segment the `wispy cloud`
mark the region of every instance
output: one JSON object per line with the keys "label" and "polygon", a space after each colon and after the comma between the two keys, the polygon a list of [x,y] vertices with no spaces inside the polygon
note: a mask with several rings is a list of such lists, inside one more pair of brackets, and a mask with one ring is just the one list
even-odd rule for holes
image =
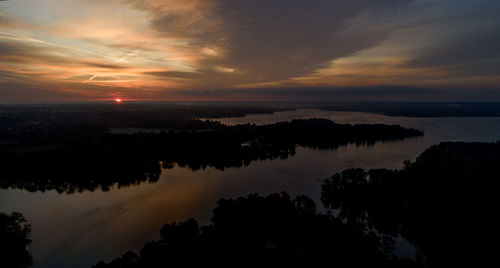
{"label": "wispy cloud", "polygon": [[368,87],[384,85],[436,88],[462,88],[478,86],[491,89],[499,88],[500,45],[497,14],[500,10],[500,2],[489,0],[468,1],[434,0],[316,0],[312,1],[294,0],[244,1],[224,0],[110,0],[106,1],[48,0],[42,1],[30,0],[0,1],[0,82],[5,90],[17,87],[9,96],[23,98],[23,89],[32,93],[33,85],[39,85],[41,92],[52,91],[61,92],[61,96],[79,98],[104,98],[116,93],[162,98],[185,97],[181,92],[211,92],[215,89],[222,89],[227,92],[251,88],[301,88]]}

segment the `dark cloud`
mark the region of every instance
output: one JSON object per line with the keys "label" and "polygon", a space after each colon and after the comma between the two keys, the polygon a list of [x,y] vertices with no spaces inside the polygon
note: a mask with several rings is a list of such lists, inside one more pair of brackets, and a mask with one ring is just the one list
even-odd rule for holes
{"label": "dark cloud", "polygon": [[[458,35],[454,36],[439,44],[434,44],[433,46],[423,50],[419,55],[407,63],[408,66],[415,67],[440,67],[449,66],[453,68],[462,68],[470,65],[474,65],[476,69],[483,67],[490,67],[483,70],[487,72],[489,68],[494,67],[498,70],[500,59],[500,23],[494,27],[480,28],[470,32],[462,32]],[[497,63],[492,65],[492,62]]]}
{"label": "dark cloud", "polygon": [[12,82],[0,82],[0,97],[1,103],[17,103],[38,102],[76,99],[78,96],[60,91],[56,91],[52,89],[45,89],[35,85],[29,84],[24,84]]}
{"label": "dark cloud", "polygon": [[18,53],[22,51],[22,49],[18,46],[11,44],[0,42],[0,56],[7,56],[11,55],[15,53]]}
{"label": "dark cloud", "polygon": [[[426,46],[413,51],[413,58],[405,63],[402,67],[416,68],[447,71],[443,78],[451,78],[449,82],[453,82],[453,78],[459,78],[481,76],[493,78],[500,75],[500,21],[497,16],[500,12],[500,2],[492,0],[478,0],[474,1],[445,1],[433,9],[434,16],[427,14],[419,17],[421,21],[414,21],[412,25],[421,26],[432,36]],[[415,33],[415,36],[421,36],[423,33]]]}
{"label": "dark cloud", "polygon": [[37,102],[79,101],[84,100],[108,99],[116,97],[116,91],[130,99],[154,99],[159,96],[148,91],[148,89],[141,89],[126,87],[115,86],[111,91],[109,87],[88,83],[76,83],[65,81],[52,81],[30,80],[26,77],[20,76],[16,74],[0,71],[0,76],[11,76],[13,79],[0,79],[0,103],[14,103]]}
{"label": "dark cloud", "polygon": [[189,72],[171,71],[159,71],[155,72],[147,72],[143,74],[151,75],[162,78],[183,78],[181,79],[190,78],[194,78],[199,76],[199,73],[193,72]]}
{"label": "dark cloud", "polygon": [[224,89],[202,90],[181,90],[170,92],[169,94],[188,98],[211,99],[219,99],[223,98],[234,99],[240,99],[244,96],[247,101],[255,100],[278,101],[365,101],[486,101],[500,101],[500,89],[493,90],[473,88],[465,89],[447,89],[399,86],[389,86],[357,87],[309,87],[287,88],[263,88],[241,89]]}
{"label": "dark cloud", "polygon": [[104,69],[121,69],[128,68],[125,66],[111,63],[101,62],[83,61],[79,62],[68,56],[58,55],[58,53],[54,53],[54,47],[48,46],[32,45],[31,43],[11,42],[0,39],[0,59],[10,64],[21,64],[19,63],[28,64],[54,64],[58,66],[86,66]]}
{"label": "dark cloud", "polygon": [[[266,101],[269,96],[277,101],[281,98],[313,100],[400,99],[423,99],[464,97],[496,97],[500,72],[500,4],[493,0],[453,0],[431,1],[407,0],[275,0],[260,1],[239,0],[115,0],[109,5],[130,12],[131,4],[150,20],[148,25],[139,17],[141,34],[130,42],[123,40],[103,41],[62,35],[57,36],[63,27],[40,31],[45,26],[12,20],[26,17],[0,12],[0,27],[5,33],[0,40],[0,82],[4,82],[0,96],[33,96],[38,84],[41,91],[77,92],[83,96],[100,96],[121,86],[120,91],[141,98],[160,96],[167,98],[174,95],[180,98],[216,98],[258,96]],[[51,43],[12,37],[20,33],[48,40],[67,39],[62,43],[81,45],[90,51],[93,44],[97,44],[95,51],[124,51],[122,60]],[[464,89],[460,91],[394,86],[366,87],[326,87],[330,85],[381,85],[409,85],[448,88],[453,86]],[[6,92],[16,83],[20,84],[18,93]],[[492,89],[488,91],[472,90],[473,86]],[[337,61],[331,66],[333,60],[352,56],[356,57]],[[270,88],[247,89],[249,86]],[[409,58],[406,63],[400,65],[401,60]],[[47,95],[56,98],[58,93]]]}
{"label": "dark cloud", "polygon": [[415,94],[419,95],[432,93],[436,91],[435,89],[422,88],[403,86],[392,86],[357,87],[306,87],[284,88],[256,88],[234,89],[223,89],[201,90],[183,90],[175,91],[175,93],[180,95],[195,96],[203,95],[212,96],[239,95],[243,94],[252,95],[266,95],[283,96],[306,97],[312,97],[345,96],[375,96],[402,95]]}
{"label": "dark cloud", "polygon": [[28,43],[1,42],[0,38],[0,62],[4,63],[2,66],[0,63],[0,70],[6,66],[18,66],[18,67],[22,73],[24,67],[22,66],[33,67],[41,64],[45,65],[50,64],[58,66],[76,66],[79,62],[74,62],[73,59],[61,56],[50,52],[54,51],[49,48],[41,46],[35,46]]}
{"label": "dark cloud", "polygon": [[58,56],[48,53],[52,51],[49,47],[33,45],[29,43],[13,42],[7,41],[0,39],[0,59],[4,58],[5,62],[12,63],[41,63],[39,62],[48,63],[57,63],[59,64],[71,62],[71,59],[67,59],[63,57]]}
{"label": "dark cloud", "polygon": [[395,26],[385,23],[389,17],[393,17],[400,8],[410,4],[413,0],[354,0],[350,1],[338,0],[319,0],[313,1],[291,0],[246,1],[219,0],[209,9],[197,12],[191,15],[152,11],[155,15],[152,21],[153,28],[167,36],[178,36],[190,38],[193,46],[220,48],[224,54],[223,58],[213,57],[203,63],[207,66],[219,66],[233,68],[237,71],[245,74],[246,82],[260,82],[284,79],[309,73],[328,64],[331,60],[350,55],[358,51],[375,46],[380,43]]}
{"label": "dark cloud", "polygon": [[127,68],[126,66],[115,64],[102,63],[94,62],[80,62],[81,65],[84,65],[98,68],[107,69],[123,69]]}

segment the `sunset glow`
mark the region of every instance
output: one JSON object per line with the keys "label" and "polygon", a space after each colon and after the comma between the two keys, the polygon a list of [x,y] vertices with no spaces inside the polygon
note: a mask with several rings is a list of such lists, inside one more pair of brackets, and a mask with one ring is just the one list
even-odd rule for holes
{"label": "sunset glow", "polygon": [[[291,1],[166,0],[113,0],[105,1],[13,0],[0,2],[0,98],[4,101],[18,101],[110,99],[115,91],[125,92],[134,99],[223,100],[276,100],[315,96],[318,88],[328,90],[316,99],[357,98],[359,89],[369,98],[386,100],[390,96],[408,100],[410,93],[404,90],[385,96],[365,90],[372,87],[391,86],[436,90],[446,98],[460,91],[475,97],[474,90],[500,91],[499,19],[500,5],[497,1],[482,0],[476,1],[395,0],[373,1]],[[355,88],[351,95],[343,93],[347,88]]]}
{"label": "sunset glow", "polygon": [[500,210],[498,164],[500,160],[500,0],[0,0],[0,189],[0,267],[104,268],[209,267],[271,266],[276,267],[413,267],[417,268],[464,267],[500,267],[495,254],[497,250],[482,240],[497,241]]}

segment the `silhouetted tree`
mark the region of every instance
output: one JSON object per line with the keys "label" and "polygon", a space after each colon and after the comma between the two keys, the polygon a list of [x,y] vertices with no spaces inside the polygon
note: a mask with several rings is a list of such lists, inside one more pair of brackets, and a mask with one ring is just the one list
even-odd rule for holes
{"label": "silhouetted tree", "polygon": [[120,187],[138,184],[142,182],[157,182],[163,168],[170,168],[177,165],[195,170],[210,167],[223,170],[229,167],[239,167],[258,160],[284,158],[294,155],[297,146],[331,149],[350,142],[371,144],[378,140],[388,140],[423,135],[420,131],[397,126],[379,125],[351,125],[337,124],[327,119],[309,119],[258,126],[250,124],[234,126],[214,125],[204,131],[194,131],[188,128],[183,128],[155,133],[117,134],[104,133],[98,126],[83,124],[44,127],[36,128],[40,133],[30,131],[17,146],[0,149],[0,188],[19,188],[31,191],[42,191],[54,189],[59,192],[70,193],[99,189],[105,191],[116,184]]}
{"label": "silhouetted tree", "polygon": [[394,262],[408,263],[409,268],[411,262],[389,257],[382,251],[380,241],[374,233],[361,231],[328,214],[317,214],[314,202],[306,196],[299,196],[293,199],[284,193],[263,197],[254,194],[234,199],[221,199],[213,211],[212,224],[200,228],[194,218],[184,222],[167,224],[160,231],[160,239],[146,244],[138,256],[130,252],[107,264],[102,261],[93,267],[99,268],[110,267],[188,267],[195,266],[236,267],[256,267],[261,266],[270,267],[320,267],[326,264],[337,267],[393,267]]}
{"label": "silhouetted tree", "polygon": [[31,226],[27,224],[26,220],[22,214],[17,212],[14,212],[9,215],[8,214],[0,213],[0,267],[7,267],[18,268],[31,266],[32,262],[32,257],[25,247],[32,242],[29,238],[31,231]]}
{"label": "silhouetted tree", "polygon": [[395,236],[399,234],[417,247],[419,251],[427,257],[427,266],[432,267],[459,266],[464,265],[472,267],[497,267],[500,263],[495,256],[500,247],[494,244],[500,237],[500,233],[497,227],[500,223],[500,198],[498,194],[500,187],[499,165],[500,161],[500,143],[442,143],[430,148],[420,155],[414,163],[406,162],[402,170],[371,170],[367,172],[360,169],[350,169],[334,175],[330,178],[325,180],[322,186],[322,202],[327,208],[339,210],[338,217],[349,222],[363,223],[361,227],[372,227],[380,233]]}

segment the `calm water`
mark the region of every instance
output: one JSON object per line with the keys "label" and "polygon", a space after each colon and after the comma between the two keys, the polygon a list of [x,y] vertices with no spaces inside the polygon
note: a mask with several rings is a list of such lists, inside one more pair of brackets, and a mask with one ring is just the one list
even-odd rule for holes
{"label": "calm water", "polygon": [[0,190],[0,212],[21,211],[33,226],[31,250],[36,263],[34,267],[88,267],[100,260],[110,260],[130,249],[138,250],[146,242],[156,238],[163,223],[194,217],[203,223],[207,223],[217,200],[223,197],[235,197],[252,193],[266,194],[281,191],[288,191],[291,195],[306,194],[319,201],[320,180],[349,167],[376,168],[400,168],[404,160],[412,160],[431,145],[444,141],[500,141],[500,118],[415,118],[393,117],[364,113],[309,110],[298,110],[265,115],[251,115],[240,118],[224,118],[219,120],[227,124],[250,123],[263,124],[300,118],[322,117],[341,123],[374,123],[395,124],[422,129],[427,134],[423,137],[392,142],[381,142],[371,146],[346,145],[336,150],[319,150],[298,148],[296,155],[284,160],[269,160],[253,162],[248,166],[240,168],[230,168],[222,171],[211,168],[195,171],[179,167],[163,171],[158,183],[146,184],[119,189],[115,187],[109,192],[94,191],[67,195],[53,191],[32,193],[21,190]]}

